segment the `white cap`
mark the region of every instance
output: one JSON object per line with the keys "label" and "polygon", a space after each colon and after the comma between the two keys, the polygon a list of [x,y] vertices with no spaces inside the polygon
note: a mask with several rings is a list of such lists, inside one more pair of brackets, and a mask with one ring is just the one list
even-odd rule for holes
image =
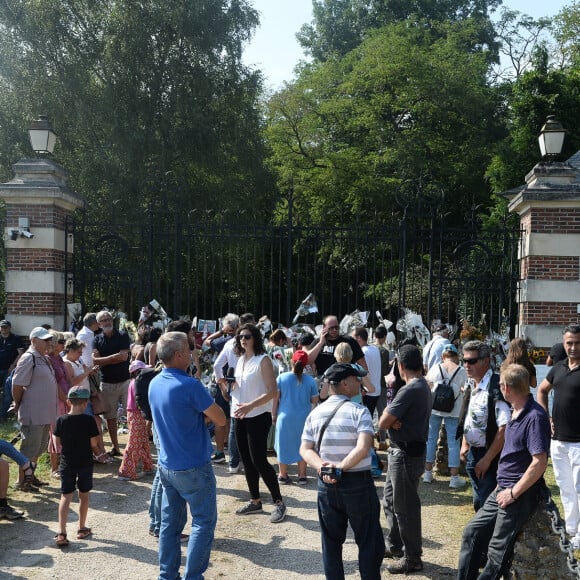
{"label": "white cap", "polygon": [[52,339],[54,337],[53,336],[49,331],[42,327],[35,327],[30,333],[29,338],[31,339],[36,338],[42,340]]}

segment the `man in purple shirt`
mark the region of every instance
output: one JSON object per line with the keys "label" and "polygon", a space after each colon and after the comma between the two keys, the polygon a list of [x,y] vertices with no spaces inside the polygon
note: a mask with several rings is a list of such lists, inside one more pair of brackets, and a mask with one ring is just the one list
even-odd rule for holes
{"label": "man in purple shirt", "polygon": [[[512,406],[512,416],[506,427],[504,444],[497,472],[497,487],[488,497],[484,504],[464,529],[459,559],[458,579],[463,580],[500,578],[512,553],[516,537],[538,504],[545,486],[543,476],[546,468],[550,439],[550,426],[546,411],[530,396],[528,371],[522,365],[512,364],[501,370],[500,387],[505,400]],[[487,555],[487,561],[481,573],[478,569]]]}

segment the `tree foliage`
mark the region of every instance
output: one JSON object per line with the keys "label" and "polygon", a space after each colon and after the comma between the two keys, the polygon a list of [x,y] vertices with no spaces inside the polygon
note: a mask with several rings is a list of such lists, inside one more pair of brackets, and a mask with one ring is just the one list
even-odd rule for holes
{"label": "tree foliage", "polygon": [[48,113],[60,138],[55,157],[71,172],[71,185],[91,202],[91,210],[129,212],[153,202],[191,209],[255,207],[268,188],[268,178],[262,166],[261,120],[257,103],[261,88],[260,75],[247,69],[240,61],[243,46],[259,21],[248,0],[220,0],[212,2],[191,2],[187,0],[102,1],[70,0],[0,0],[0,148],[5,174],[9,163],[26,151],[25,130],[32,117]]}
{"label": "tree foliage", "polygon": [[476,20],[480,23],[478,43],[490,46],[495,45],[493,28],[487,14],[502,2],[499,0],[439,0],[435,2],[431,0],[313,0],[313,22],[303,26],[297,36],[298,40],[305,51],[317,61],[324,61],[330,58],[344,56],[362,43],[370,31],[398,22],[418,19],[429,25],[433,22],[444,22],[454,23],[469,19]]}
{"label": "tree foliage", "polygon": [[488,57],[487,52],[470,50],[479,31],[477,23],[471,20],[455,23],[426,24],[423,20],[387,25],[370,33],[360,46],[345,56],[305,67],[297,80],[272,97],[269,106],[267,137],[272,151],[271,164],[278,171],[280,188],[292,187],[301,219],[308,215],[313,222],[342,224],[371,219],[378,214],[386,219],[394,209],[405,207],[413,196],[432,202],[444,197],[447,210],[458,213],[460,200],[486,200],[489,194],[481,176],[489,160],[487,150],[494,123],[494,103],[487,85]]}

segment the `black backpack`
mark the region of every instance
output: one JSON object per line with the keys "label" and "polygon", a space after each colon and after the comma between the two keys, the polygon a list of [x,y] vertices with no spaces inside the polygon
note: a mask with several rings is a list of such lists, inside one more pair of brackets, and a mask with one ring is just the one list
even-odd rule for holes
{"label": "black backpack", "polygon": [[443,375],[441,365],[439,365],[439,369],[441,376],[441,380],[436,383],[435,389],[433,392],[433,410],[443,412],[451,412],[454,407],[456,399],[454,391],[451,383],[459,371],[461,367],[457,368],[450,379],[446,379]]}
{"label": "black backpack", "polygon": [[149,402],[149,387],[152,380],[154,378],[158,375],[162,368],[161,366],[153,368],[143,368],[135,379],[135,383],[134,387],[135,393],[135,398],[137,405],[145,419],[149,421],[153,420],[151,409]]}

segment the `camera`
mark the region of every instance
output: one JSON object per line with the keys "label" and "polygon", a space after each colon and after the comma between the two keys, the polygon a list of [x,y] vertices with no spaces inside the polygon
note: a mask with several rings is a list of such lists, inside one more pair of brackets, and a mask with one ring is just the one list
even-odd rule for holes
{"label": "camera", "polygon": [[327,466],[323,466],[320,470],[320,478],[326,475],[335,480],[337,483],[341,481],[342,475],[342,470],[335,467]]}
{"label": "camera", "polygon": [[20,233],[21,236],[30,239],[31,239],[35,236],[30,231],[26,230],[22,230]]}

